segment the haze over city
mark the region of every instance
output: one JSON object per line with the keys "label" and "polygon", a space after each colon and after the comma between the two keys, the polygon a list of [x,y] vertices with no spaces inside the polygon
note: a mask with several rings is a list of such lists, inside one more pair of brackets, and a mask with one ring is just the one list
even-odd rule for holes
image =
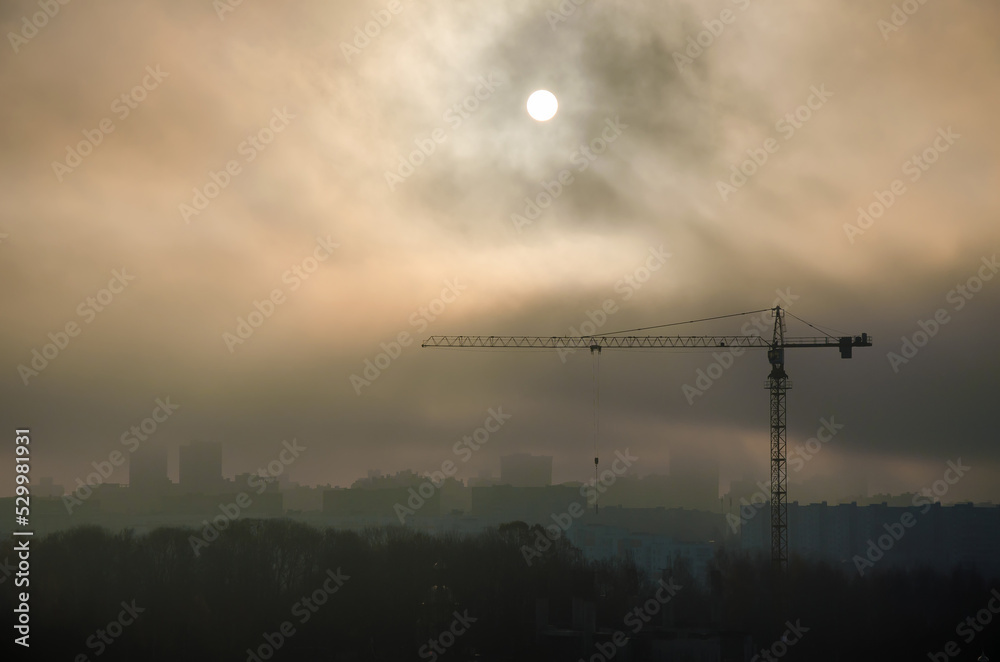
{"label": "haze over city", "polygon": [[45,659],[334,659],[621,660],[888,659],[978,659],[1000,656],[1000,508],[1000,445],[996,444],[1000,310],[1000,128],[1000,5],[980,2],[767,3],[748,0],[637,2],[587,0],[294,2],[13,0],[0,6],[0,198],[0,412],[1,446],[0,605],[19,649]]}

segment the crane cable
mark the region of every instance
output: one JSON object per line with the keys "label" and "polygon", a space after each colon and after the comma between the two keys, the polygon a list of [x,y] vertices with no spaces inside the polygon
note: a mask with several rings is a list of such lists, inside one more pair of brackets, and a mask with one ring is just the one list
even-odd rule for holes
{"label": "crane cable", "polygon": [[790,316],[809,326],[825,335],[832,336],[840,335],[844,336],[851,335],[831,327],[826,328],[828,329],[823,329],[785,310],[785,313]]}
{"label": "crane cable", "polygon": [[723,315],[692,320],[637,328],[617,331],[611,331],[601,334],[604,336],[615,335],[623,333],[628,333],[675,326],[735,317],[769,311],[770,309],[761,309],[759,310],[749,311],[727,315]]}
{"label": "crane cable", "polygon": [[599,456],[598,454],[599,432],[599,414],[600,398],[599,381],[600,359],[600,348],[598,345],[595,351],[592,347],[592,353],[594,356],[593,382],[594,388],[594,442],[595,488],[595,513],[599,513],[598,495],[599,493],[597,489]]}

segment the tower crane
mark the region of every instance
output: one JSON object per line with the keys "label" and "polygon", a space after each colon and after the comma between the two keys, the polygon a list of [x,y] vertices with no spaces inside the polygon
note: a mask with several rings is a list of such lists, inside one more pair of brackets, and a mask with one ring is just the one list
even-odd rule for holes
{"label": "tower crane", "polygon": [[575,350],[586,349],[599,354],[602,349],[663,349],[737,347],[766,349],[771,369],[764,384],[770,394],[770,530],[772,563],[781,572],[787,567],[788,553],[787,518],[786,393],[792,386],[785,369],[784,349],[803,348],[837,347],[843,359],[851,358],[853,347],[872,347],[872,337],[866,333],[854,336],[832,336],[790,337],[785,336],[785,311],[778,305],[770,310],[774,318],[773,336],[770,340],[757,335],[661,336],[598,335],[588,336],[473,336],[457,335],[431,336],[421,346],[427,348],[486,348]]}

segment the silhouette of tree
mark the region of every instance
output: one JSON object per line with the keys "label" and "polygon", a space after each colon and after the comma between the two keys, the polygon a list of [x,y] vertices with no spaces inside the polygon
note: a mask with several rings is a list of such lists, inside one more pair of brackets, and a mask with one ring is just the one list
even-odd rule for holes
{"label": "silhouette of tree", "polygon": [[[129,530],[113,533],[94,527],[82,527],[33,540],[31,585],[32,653],[43,659],[75,659],[81,652],[96,660],[93,636],[133,602],[145,611],[105,649],[99,660],[242,660],[288,621],[296,630],[273,659],[329,659],[337,655],[362,660],[418,659],[419,648],[451,626],[457,612],[476,619],[449,651],[453,660],[480,654],[484,660],[548,660],[536,632],[536,603],[547,602],[550,625],[572,628],[574,600],[594,603],[597,629],[623,630],[623,616],[655,595],[658,585],[628,558],[589,563],[562,536],[553,542],[543,528],[514,521],[475,535],[434,536],[402,527],[350,531],[316,528],[286,520],[236,520],[196,554],[189,540],[196,530],[165,527],[140,536]],[[996,651],[1000,628],[981,628],[970,646],[956,636],[957,625],[986,607],[996,584],[961,566],[946,574],[926,569],[874,568],[860,577],[852,564],[833,565],[792,558],[784,581],[778,585],[768,558],[722,548],[709,565],[705,583],[699,583],[686,559],[674,559],[661,577],[682,586],[650,628],[664,623],[681,631],[708,630],[749,635],[757,651],[779,641],[789,620],[809,629],[789,651],[788,659],[831,660],[920,659],[957,640],[966,656]],[[350,578],[332,595],[323,594],[323,585],[337,569]],[[17,594],[9,589],[0,593],[0,608],[10,615]],[[0,542],[0,559],[16,559],[11,539]],[[545,547],[527,562],[525,546]],[[302,600],[328,597],[304,612]],[[636,659],[652,647],[635,647]],[[593,655],[573,650],[573,660]]]}

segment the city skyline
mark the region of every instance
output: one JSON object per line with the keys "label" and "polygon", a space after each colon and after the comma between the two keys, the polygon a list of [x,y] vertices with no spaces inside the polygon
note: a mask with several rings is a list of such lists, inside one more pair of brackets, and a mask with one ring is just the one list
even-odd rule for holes
{"label": "city skyline", "polygon": [[[144,447],[119,465],[104,461],[69,486],[54,482],[51,476],[40,477],[42,496],[78,496],[81,490],[94,489],[102,485],[135,489],[146,495],[164,494],[171,489],[190,494],[224,494],[245,486],[250,475],[273,480],[277,489],[390,489],[427,482],[437,485],[444,480],[452,480],[464,488],[488,486],[528,487],[555,486],[582,486],[602,481],[597,476],[556,480],[552,456],[517,453],[499,457],[494,471],[485,468],[472,477],[438,471],[419,472],[409,467],[388,471],[371,469],[343,485],[331,483],[302,483],[291,477],[293,458],[304,449],[295,439],[283,448],[287,451],[298,451],[287,460],[279,459],[255,468],[243,465],[227,471],[223,469],[224,443],[194,440],[178,447],[175,454],[161,446]],[[659,502],[647,501],[646,507],[683,507],[685,490],[698,495],[705,510],[731,511],[749,503],[760,503],[769,497],[769,485],[766,474],[722,480],[715,462],[681,457],[677,467],[665,472],[637,472],[631,467],[611,481],[634,481],[647,487],[657,480],[671,488],[674,495]],[[804,504],[864,502],[869,503],[887,502],[900,505],[922,496],[947,504],[974,503],[991,506],[992,500],[971,499],[949,488],[944,494],[935,494],[932,486],[909,492],[888,493],[869,489],[865,477],[853,476],[849,482],[834,476],[789,481],[790,500]],[[207,458],[210,462],[201,466],[184,481],[177,471],[171,473],[169,466],[179,467],[186,449],[190,461]],[[714,485],[716,496],[706,498],[708,485]],[[133,462],[139,471],[137,486]],[[510,474],[505,476],[505,462]]]}

